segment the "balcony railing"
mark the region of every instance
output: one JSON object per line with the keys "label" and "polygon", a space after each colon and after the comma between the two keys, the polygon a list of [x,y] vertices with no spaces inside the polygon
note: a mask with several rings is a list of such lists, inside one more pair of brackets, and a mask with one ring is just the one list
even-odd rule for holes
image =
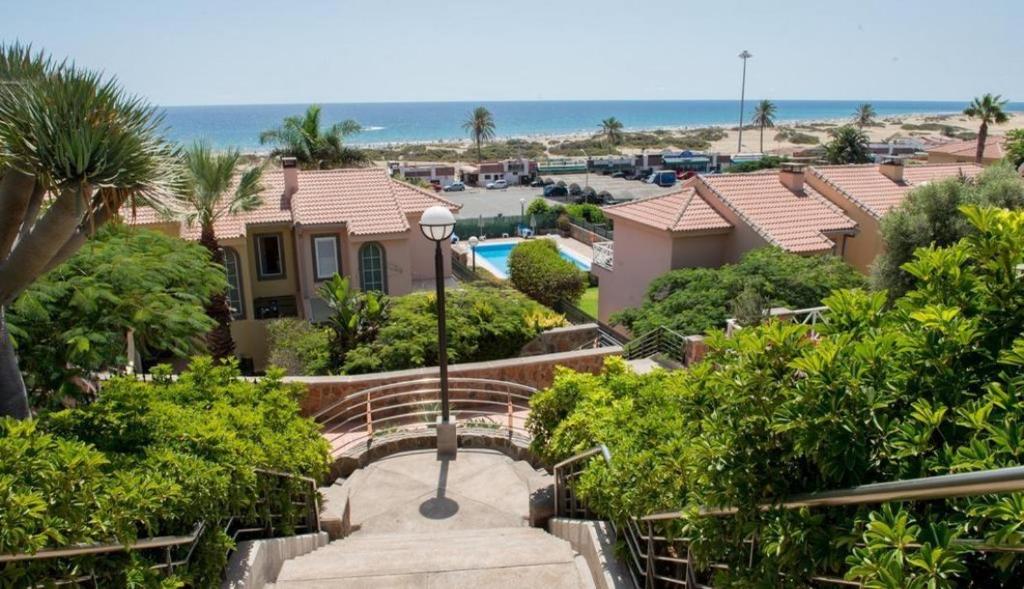
{"label": "balcony railing", "polygon": [[594,264],[608,270],[613,270],[614,248],[614,241],[606,241],[604,242],[597,242],[593,244],[593,256],[592,260]]}

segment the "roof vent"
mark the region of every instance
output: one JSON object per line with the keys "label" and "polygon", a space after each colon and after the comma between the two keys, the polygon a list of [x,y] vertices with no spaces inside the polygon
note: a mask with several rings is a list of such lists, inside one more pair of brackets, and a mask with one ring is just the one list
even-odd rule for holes
{"label": "roof vent", "polygon": [[802,193],[804,188],[804,170],[806,166],[800,163],[787,162],[782,164],[779,174],[779,178],[782,184],[789,190],[796,193]]}
{"label": "roof vent", "polygon": [[281,157],[284,180],[284,191],[282,195],[281,206],[281,210],[290,210],[292,197],[299,190],[298,179],[298,170],[297,159],[294,157]]}
{"label": "roof vent", "polygon": [[904,179],[904,163],[902,158],[898,157],[885,157],[879,165],[879,172],[894,182],[899,183],[903,183]]}

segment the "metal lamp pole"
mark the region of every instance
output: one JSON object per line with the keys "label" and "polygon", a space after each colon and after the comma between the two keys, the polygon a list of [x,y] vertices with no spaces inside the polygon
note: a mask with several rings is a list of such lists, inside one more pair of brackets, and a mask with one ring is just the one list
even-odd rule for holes
{"label": "metal lamp pole", "polygon": [[438,339],[438,350],[441,396],[441,402],[442,424],[449,424],[448,372],[447,363],[446,311],[443,258],[441,241],[437,240],[435,244],[435,263]]}
{"label": "metal lamp pole", "polygon": [[743,70],[741,88],[741,98],[739,120],[739,136],[737,153],[742,153],[742,143],[743,121],[744,110],[745,90],[745,80],[747,60],[753,56],[746,49],[737,56],[743,60]]}
{"label": "metal lamp pole", "polygon": [[472,269],[475,277],[476,269],[476,250],[479,240],[476,236],[471,236],[468,241],[471,249],[472,255]]}

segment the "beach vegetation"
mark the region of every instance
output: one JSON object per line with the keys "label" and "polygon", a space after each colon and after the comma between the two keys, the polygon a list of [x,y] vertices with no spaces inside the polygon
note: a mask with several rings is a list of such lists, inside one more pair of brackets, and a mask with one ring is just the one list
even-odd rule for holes
{"label": "beach vegetation", "polygon": [[[531,398],[530,427],[536,452],[552,463],[603,442],[611,450],[612,462],[591,460],[572,486],[578,497],[598,516],[624,524],[634,518],[668,509],[683,516],[659,533],[691,539],[689,559],[726,564],[715,573],[715,587],[802,587],[812,575],[841,576],[864,587],[1011,587],[1024,576],[1023,559],[1000,553],[979,554],[967,538],[992,546],[1020,541],[1019,494],[1009,494],[859,507],[786,510],[770,506],[792,495],[884,482],[1020,465],[1018,433],[1024,422],[1024,405],[1019,401],[1024,363],[1024,277],[1016,269],[1024,260],[1024,213],[967,207],[962,211],[972,228],[967,237],[947,247],[920,248],[906,267],[915,278],[914,288],[888,306],[883,293],[838,289],[824,300],[830,309],[828,322],[814,327],[776,320],[727,335],[719,331],[706,338],[707,356],[686,370],[633,374],[621,359],[610,359],[599,376],[560,369],[552,386]],[[701,506],[734,506],[738,512],[727,517],[701,516]]]}
{"label": "beach vegetation", "polygon": [[831,140],[825,145],[827,162],[831,164],[851,164],[868,163],[872,161],[868,137],[860,128],[852,125],[845,125],[830,132]]}
{"label": "beach vegetation", "polygon": [[747,311],[749,301],[756,295],[763,304],[761,311],[771,307],[804,308],[818,306],[831,291],[843,288],[856,288],[865,286],[864,278],[840,258],[832,255],[800,256],[771,246],[750,251],[737,263],[724,265],[718,268],[688,268],[671,271],[656,278],[649,285],[642,304],[638,307],[624,310],[612,316],[612,322],[626,326],[633,334],[643,334],[663,325],[683,335],[699,335],[710,329],[723,328],[727,319],[734,316],[739,306]]}
{"label": "beach vegetation", "polygon": [[975,162],[981,164],[983,159],[985,146],[987,141],[989,125],[1005,123],[1010,119],[1005,110],[1008,101],[1003,99],[998,95],[987,93],[974,99],[963,112],[969,117],[979,121]]}
{"label": "beach vegetation", "polygon": [[461,150],[453,148],[427,144],[408,144],[384,147],[367,148],[363,150],[370,161],[420,161],[443,162],[455,162],[461,160],[464,156]]}
{"label": "beach vegetation", "polygon": [[856,108],[853,117],[853,122],[857,127],[862,129],[866,127],[874,125],[876,120],[877,114],[872,104],[868,103],[863,103]]}
{"label": "beach vegetation", "polygon": [[163,355],[184,358],[202,351],[202,336],[217,324],[204,311],[210,300],[227,287],[223,268],[213,262],[208,251],[200,245],[145,229],[131,229],[119,223],[105,225],[87,244],[65,262],[36,281],[9,308],[7,318],[15,342],[32,409],[36,412],[93,401],[98,393],[100,372],[118,373],[136,360],[128,355],[126,336],[130,332],[140,357]]}
{"label": "beach vegetation", "polygon": [[782,156],[765,156],[756,161],[751,161],[735,163],[724,169],[724,173],[744,173],[767,169],[777,168],[783,163],[789,159]]}
{"label": "beach vegetation", "polygon": [[[208,250],[214,263],[224,267],[224,255],[215,232],[215,225],[220,219],[255,210],[262,204],[262,185],[263,165],[258,165],[242,171],[242,156],[236,148],[215,153],[207,143],[197,142],[185,151],[182,158],[184,178],[177,193],[177,208],[186,224],[200,227],[200,244]],[[207,314],[217,323],[206,336],[208,352],[216,359],[222,360],[233,355],[235,346],[230,329],[232,310],[229,305],[227,287],[211,297],[206,307]]]}
{"label": "beach vegetation", "polygon": [[291,503],[291,493],[280,489],[263,491],[254,471],[255,467],[321,478],[328,472],[328,448],[316,424],[300,415],[298,400],[305,394],[304,386],[283,384],[276,372],[256,383],[241,380],[235,363],[219,364],[208,358],[197,358],[177,379],[171,379],[169,366],[159,370],[155,381],[141,382],[128,377],[108,379],[97,401],[19,421],[0,417],[0,538],[1,554],[21,553],[99,543],[134,543],[138,538],[189,534],[205,521],[189,562],[166,577],[150,567],[164,561],[164,555],[135,551],[74,558],[6,563],[0,571],[0,583],[6,587],[53,586],[52,579],[92,570],[101,577],[97,587],[218,587],[233,541],[221,528],[229,517],[268,513],[281,514],[273,525],[285,533],[292,533],[305,515]]}
{"label": "beach vegetation", "polygon": [[900,204],[881,219],[881,235],[886,245],[885,251],[877,258],[872,268],[872,281],[874,288],[888,291],[890,300],[894,300],[914,287],[916,278],[906,267],[918,249],[930,247],[947,247],[967,236],[974,229],[970,221],[960,210],[964,205],[992,206],[1015,210],[1024,208],[1024,181],[1011,165],[1003,164],[988,167],[974,179],[961,176],[919,186],[910,191]]}
{"label": "beach vegetation", "polygon": [[482,147],[483,143],[493,140],[496,132],[496,127],[492,113],[485,106],[479,106],[474,109],[463,123],[462,127],[470,136],[475,144],[477,153],[477,162],[483,161],[483,156]]}
{"label": "beach vegetation", "polygon": [[614,146],[622,142],[624,124],[615,117],[611,117],[603,120],[599,126],[601,127],[601,135],[608,146]]}
{"label": "beach vegetation", "polygon": [[819,137],[813,134],[801,132],[794,128],[782,127],[779,130],[774,137],[774,141],[782,141],[795,144],[808,145],[815,145],[820,143]]}
{"label": "beach vegetation", "polygon": [[765,128],[773,128],[775,125],[775,117],[777,113],[777,107],[772,101],[765,99],[759,102],[755,108],[753,115],[752,123],[760,129],[760,152],[764,153],[764,132]]}
{"label": "beach vegetation", "polygon": [[97,230],[123,210],[143,206],[161,206],[179,179],[174,162],[175,150],[162,135],[163,123],[158,109],[124,91],[115,80],[18,44],[0,45],[0,416],[29,417],[28,397],[5,319],[7,307],[39,278],[73,256]]}
{"label": "beach vegetation", "polygon": [[549,239],[536,239],[521,243],[513,248],[508,258],[509,280],[514,287],[536,301],[551,308],[561,301],[572,303],[578,301],[587,286],[586,276],[575,264],[563,258],[560,254],[556,243]]}
{"label": "beach vegetation", "polygon": [[361,125],[356,121],[349,119],[324,127],[322,121],[322,106],[313,104],[309,106],[301,116],[290,116],[285,118],[279,127],[263,131],[258,138],[261,145],[269,144],[275,146],[271,152],[271,157],[294,157],[303,169],[324,169],[368,165],[370,161],[368,153],[360,149],[344,145],[346,139],[362,131]]}

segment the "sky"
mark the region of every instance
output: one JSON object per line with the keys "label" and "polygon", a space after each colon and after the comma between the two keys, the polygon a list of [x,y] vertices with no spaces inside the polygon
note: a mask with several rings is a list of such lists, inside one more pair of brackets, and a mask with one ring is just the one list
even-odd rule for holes
{"label": "sky", "polygon": [[742,49],[750,50],[746,90],[750,97],[780,99],[961,100],[989,91],[1016,101],[1024,100],[1024,11],[1019,0],[796,0],[783,2],[659,0],[373,0],[361,2],[230,0],[0,0],[0,40],[25,42],[76,63],[116,75],[126,88],[160,105],[265,104],[328,102],[460,101],[606,99],[734,99],[739,92]]}

